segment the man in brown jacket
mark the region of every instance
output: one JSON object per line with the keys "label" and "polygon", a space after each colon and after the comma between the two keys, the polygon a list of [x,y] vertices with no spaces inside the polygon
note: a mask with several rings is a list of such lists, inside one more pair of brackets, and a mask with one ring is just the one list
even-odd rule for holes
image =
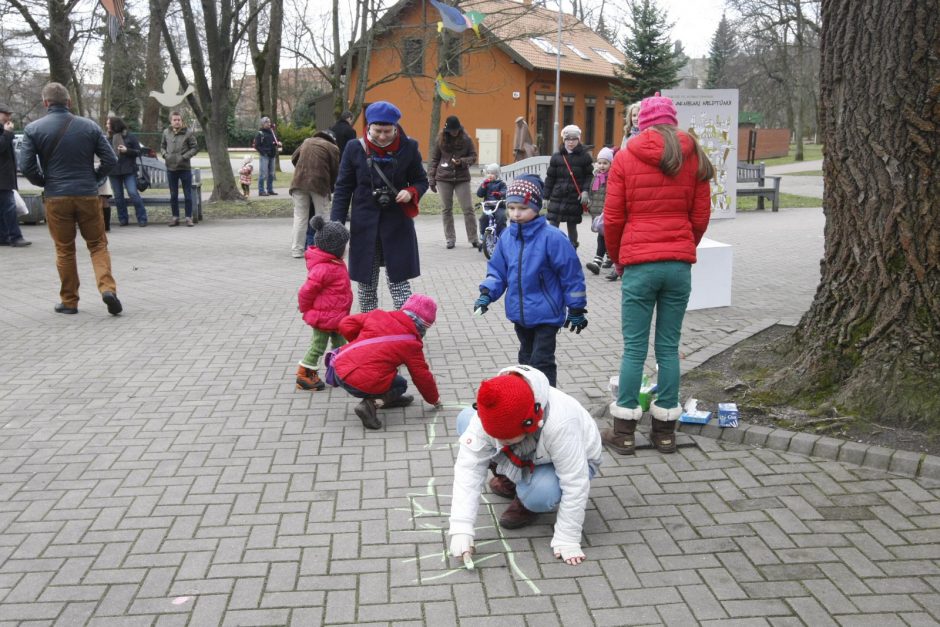
{"label": "man in brown jacket", "polygon": [[340,154],[331,130],[324,130],[307,139],[296,149],[291,158],[295,168],[289,191],[293,200],[294,212],[292,247],[291,253],[294,258],[304,258],[308,220],[315,214],[324,215],[328,220],[331,207],[330,195],[338,175]]}

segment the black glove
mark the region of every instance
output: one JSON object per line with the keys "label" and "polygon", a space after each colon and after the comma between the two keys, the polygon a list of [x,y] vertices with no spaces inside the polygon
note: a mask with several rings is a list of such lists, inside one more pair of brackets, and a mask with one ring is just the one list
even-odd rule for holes
{"label": "black glove", "polygon": [[475,314],[478,310],[481,315],[486,313],[488,309],[488,305],[492,302],[490,296],[486,293],[481,293],[480,297],[475,301],[474,306],[474,312]]}
{"label": "black glove", "polygon": [[585,315],[588,311],[586,309],[574,308],[569,308],[568,314],[564,324],[564,328],[569,328],[569,330],[578,334],[589,325]]}
{"label": "black glove", "polygon": [[436,183],[430,183],[429,186],[430,191],[433,193],[437,193],[437,190]]}

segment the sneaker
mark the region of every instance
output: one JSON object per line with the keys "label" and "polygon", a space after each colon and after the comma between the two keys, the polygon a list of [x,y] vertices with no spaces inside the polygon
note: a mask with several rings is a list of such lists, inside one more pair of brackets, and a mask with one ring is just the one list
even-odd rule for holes
{"label": "sneaker", "polygon": [[308,368],[299,364],[296,375],[296,385],[298,389],[321,391],[325,388],[325,383],[320,379],[316,370]]}
{"label": "sneaker", "polygon": [[111,315],[116,316],[122,312],[123,308],[115,292],[111,291],[106,291],[102,293],[102,300],[107,306],[108,311]]}
{"label": "sneaker", "polygon": [[9,245],[12,247],[26,247],[31,245],[31,242],[21,237],[20,238],[10,241]]}
{"label": "sneaker", "polygon": [[471,246],[475,249],[480,250],[482,250],[482,244],[479,240],[475,240],[477,241],[471,242]]}
{"label": "sneaker", "polygon": [[259,192],[258,195],[259,196],[261,197],[268,196],[268,193],[261,191],[263,192]]}
{"label": "sneaker", "polygon": [[363,399],[356,407],[354,411],[359,418],[366,429],[377,430],[381,428],[382,424],[377,415],[377,408],[374,399]]}
{"label": "sneaker", "polygon": [[600,274],[600,265],[602,262],[599,257],[595,257],[593,261],[587,263],[585,266],[589,271],[596,275]]}
{"label": "sneaker", "polygon": [[490,479],[489,484],[490,490],[495,494],[502,497],[512,499],[516,499],[516,485],[507,476],[497,474]]}
{"label": "sneaker", "polygon": [[500,517],[499,522],[500,526],[506,529],[516,529],[530,525],[537,518],[537,513],[526,509],[520,500],[516,496]]}
{"label": "sneaker", "polygon": [[448,249],[452,249],[455,248],[455,242],[448,241],[446,244],[446,248]]}
{"label": "sneaker", "polygon": [[605,278],[609,281],[613,282],[617,281],[620,277],[617,273],[616,270],[612,270]]}
{"label": "sneaker", "polygon": [[609,269],[613,267],[613,262],[611,258],[607,255],[605,253],[604,259],[601,266],[604,269]]}
{"label": "sneaker", "polygon": [[145,227],[149,224],[146,222],[139,222],[137,223],[138,227]]}
{"label": "sneaker", "polygon": [[267,195],[271,196],[275,196],[279,194],[277,192],[272,190],[272,191],[267,192]]}
{"label": "sneaker", "polygon": [[186,226],[189,227],[193,227],[194,225],[193,219],[191,217],[187,217],[185,220]]}
{"label": "sneaker", "polygon": [[172,217],[168,223],[169,228],[170,227],[174,227],[179,226],[180,222],[180,221],[179,217]]}
{"label": "sneaker", "polygon": [[77,307],[68,307],[62,303],[57,303],[54,307],[54,311],[57,313],[71,315],[79,313]]}
{"label": "sneaker", "polygon": [[292,251],[291,256],[294,258],[304,258],[304,253],[302,252]]}

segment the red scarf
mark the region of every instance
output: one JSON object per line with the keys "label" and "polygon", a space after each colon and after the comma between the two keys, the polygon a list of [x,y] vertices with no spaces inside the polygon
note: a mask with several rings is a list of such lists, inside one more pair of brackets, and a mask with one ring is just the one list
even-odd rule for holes
{"label": "red scarf", "polygon": [[399,130],[392,142],[387,146],[383,148],[373,143],[369,138],[367,132],[364,138],[366,143],[370,150],[380,157],[386,157],[390,153],[394,153],[399,150],[401,142],[401,134]]}

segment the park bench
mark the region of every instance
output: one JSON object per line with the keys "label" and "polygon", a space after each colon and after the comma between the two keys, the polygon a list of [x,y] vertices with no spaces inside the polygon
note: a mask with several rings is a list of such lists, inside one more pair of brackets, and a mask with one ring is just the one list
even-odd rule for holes
{"label": "park bench", "polygon": [[523,174],[535,174],[544,180],[551,157],[549,156],[537,156],[521,160],[501,167],[501,178],[505,181],[510,182],[515,178]]}
{"label": "park bench", "polygon": [[[165,163],[156,158],[148,157],[141,157],[140,161],[149,176],[151,185],[148,191],[141,194],[145,207],[156,205],[165,206],[170,206],[169,188],[167,182],[167,171]],[[202,208],[201,173],[200,169],[192,169],[192,178],[193,222],[200,222],[203,218]],[[179,201],[181,211],[184,199],[180,184]],[[155,194],[153,190],[164,190],[166,195]],[[109,204],[116,208],[116,200],[112,197]],[[130,201],[128,201],[131,213],[133,213]]]}
{"label": "park bench", "polygon": [[[777,212],[779,208],[779,191],[781,176],[765,175],[765,163],[753,164],[739,163],[737,167],[737,185],[736,196],[758,196],[757,210],[764,210],[764,197],[772,199],[772,211]],[[757,183],[757,187],[742,187],[741,183]],[[766,186],[765,179],[772,179],[772,186]]]}

